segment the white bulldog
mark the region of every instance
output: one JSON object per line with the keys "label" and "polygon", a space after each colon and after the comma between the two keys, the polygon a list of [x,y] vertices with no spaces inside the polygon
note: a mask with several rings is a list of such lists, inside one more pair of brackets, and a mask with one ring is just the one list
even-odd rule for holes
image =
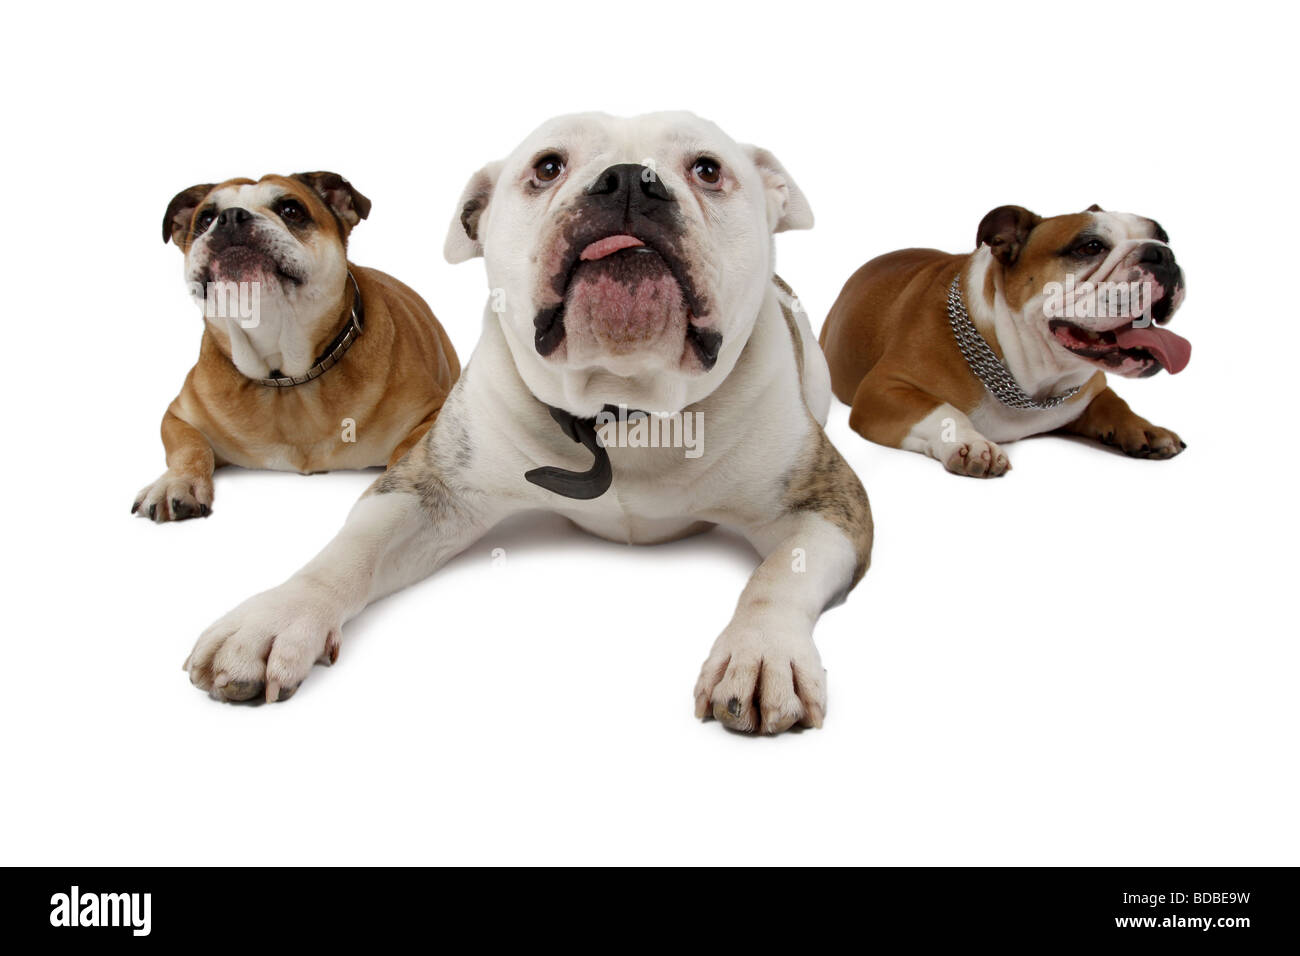
{"label": "white bulldog", "polygon": [[336,659],[342,625],[371,602],[426,576],[504,518],[524,510],[551,509],[598,536],[627,543],[657,543],[723,524],[743,532],[763,558],[703,667],[695,691],[696,713],[741,731],[781,732],[797,723],[820,727],[826,708],[825,675],[811,633],[820,613],[842,600],[868,567],[873,525],[863,486],[823,433],[830,396],[828,367],[789,288],[773,274],[774,232],[812,226],[812,214],[801,191],[770,152],[735,143],[714,125],[684,112],[624,118],[589,113],[555,119],[534,132],[506,160],[490,164],[470,179],[454,218],[444,252],[452,263],[484,255],[491,289],[481,340],[431,431],[365,493],[334,540],[290,580],[243,603],[203,632],[185,665],[193,683],[221,700],[287,699],[318,661]]}

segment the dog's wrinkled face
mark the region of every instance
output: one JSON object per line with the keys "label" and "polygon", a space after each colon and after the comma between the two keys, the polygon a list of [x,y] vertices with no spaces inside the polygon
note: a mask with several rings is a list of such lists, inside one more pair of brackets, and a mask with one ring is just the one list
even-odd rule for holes
{"label": "dog's wrinkled face", "polygon": [[1164,230],[1156,221],[1131,214],[1104,211],[1095,205],[1083,213],[1043,219],[1020,207],[1010,206],[992,210],[980,225],[978,242],[988,245],[1003,270],[1002,283],[1008,305],[1063,356],[1129,377],[1151,376],[1162,368],[1176,374],[1189,362],[1191,343],[1169,330],[1156,327],[1168,323],[1184,298],[1185,283]]}
{"label": "dog's wrinkled face", "polygon": [[733,367],[751,331],[773,271],[773,232],[811,226],[811,212],[797,187],[770,153],[735,143],[712,124],[686,113],[662,113],[627,119],[594,114],[560,117],[535,130],[505,161],[489,165],[470,181],[452,224],[446,252],[452,262],[484,254],[493,300],[524,383],[544,402],[590,416],[608,403],[673,413],[710,393]]}
{"label": "dog's wrinkled face", "polygon": [[350,229],[369,214],[370,202],[335,173],[319,172],[290,176],[267,175],[260,180],[232,179],[220,184],[194,186],[174,196],[163,219],[163,238],[172,240],[185,254],[185,274],[194,295],[201,301],[211,283],[257,283],[263,313],[273,317],[287,315],[309,323],[338,304],[347,277],[346,242]]}

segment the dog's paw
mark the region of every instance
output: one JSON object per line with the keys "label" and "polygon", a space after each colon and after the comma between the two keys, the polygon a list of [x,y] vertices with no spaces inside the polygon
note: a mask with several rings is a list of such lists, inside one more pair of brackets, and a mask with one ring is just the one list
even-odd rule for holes
{"label": "dog's paw", "polygon": [[197,517],[206,517],[210,514],[213,498],[213,483],[211,478],[194,477],[174,473],[169,470],[137,494],[131,510],[133,514],[148,518],[156,522],[176,521]]}
{"label": "dog's paw", "polygon": [[717,640],[703,666],[695,690],[695,716],[701,718],[712,716],[731,730],[777,735],[798,723],[806,727],[821,727],[826,709],[826,674],[811,636],[795,627],[759,620],[747,625],[733,621]]}
{"label": "dog's paw", "polygon": [[1103,443],[1119,447],[1127,455],[1138,458],[1161,459],[1171,458],[1181,453],[1187,444],[1173,431],[1139,420],[1124,425],[1100,437]]}
{"label": "dog's paw", "polygon": [[329,607],[328,598],[291,582],[247,600],[203,632],[184,665],[193,684],[221,701],[245,701],[262,695],[269,703],[290,698],[315,663],[332,663],[337,659],[340,643],[341,617]]}
{"label": "dog's paw", "polygon": [[983,438],[977,438],[968,441],[947,443],[944,454],[940,459],[948,471],[956,474],[982,478],[997,477],[1006,473],[1011,467],[1008,456],[998,445]]}

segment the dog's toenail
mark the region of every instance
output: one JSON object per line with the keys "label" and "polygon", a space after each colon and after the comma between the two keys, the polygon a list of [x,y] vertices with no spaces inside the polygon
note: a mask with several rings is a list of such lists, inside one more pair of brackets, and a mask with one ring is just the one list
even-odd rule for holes
{"label": "dog's toenail", "polygon": [[727,701],[727,712],[733,717],[739,717],[741,713],[741,703],[739,699],[734,696]]}

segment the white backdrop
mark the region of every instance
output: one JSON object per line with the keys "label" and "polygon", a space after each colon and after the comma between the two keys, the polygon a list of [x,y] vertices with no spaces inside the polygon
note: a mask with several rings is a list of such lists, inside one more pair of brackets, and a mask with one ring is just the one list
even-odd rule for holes
{"label": "white backdrop", "polygon": [[[1242,3],[1199,15],[1191,4],[975,5],[480,3],[251,4],[63,7],[13,13],[5,58],[4,399],[4,632],[0,661],[0,861],[43,864],[431,862],[1297,864],[1295,509],[1296,431],[1287,345],[1294,339],[1294,12]],[[1052,215],[1099,204],[1160,219],[1188,276],[1189,297],[1173,326],[1196,346],[1186,373],[1117,385],[1138,412],[1181,433],[1190,447],[1173,462],[1139,461],[1057,436],[1011,444],[1011,475],[988,483],[948,476],[937,462],[861,441],[835,405],[829,433],[868,486],[878,529],[872,570],[816,632],[831,688],[825,729],[753,740],[692,719],[691,688],[755,561],[746,546],[724,532],[645,550],[600,543],[545,515],[499,528],[433,579],[375,606],[345,629],[341,658],[281,706],[219,706],[191,687],[179,666],[201,628],[241,599],[286,577],[326,541],[374,474],[218,473],[213,517],[160,528],[128,514],[134,493],[164,469],[157,422],[196,356],[201,322],[185,296],[179,252],[158,239],[163,208],[179,188],[232,176],[326,168],[347,175],[375,204],[351,243],[352,260],[391,272],[426,296],[465,359],[476,341],[486,288],[481,262],[447,266],[439,250],[464,180],[550,115],[587,108],[630,113],[687,107],[778,155],[810,198],[818,227],[778,237],[778,264],[819,326],[845,278],[868,257],[913,244],[966,251],[984,212],[1008,202]]]}

